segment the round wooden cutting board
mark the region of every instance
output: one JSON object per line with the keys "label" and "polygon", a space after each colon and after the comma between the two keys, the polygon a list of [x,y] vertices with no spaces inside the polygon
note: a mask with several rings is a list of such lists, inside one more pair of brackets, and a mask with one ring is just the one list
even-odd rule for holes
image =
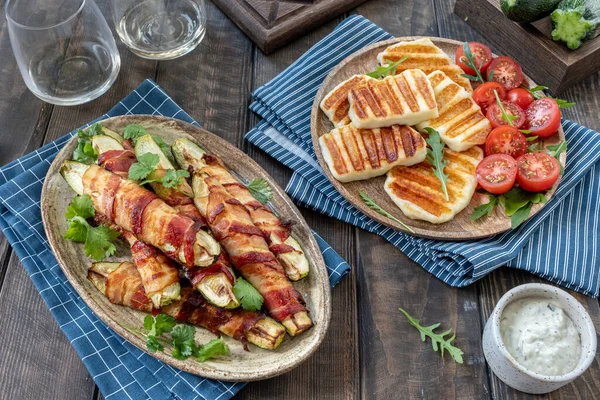
{"label": "round wooden cutting board", "polygon": [[[345,183],[337,181],[333,176],[324,160],[318,140],[323,135],[335,128],[319,107],[320,103],[325,96],[340,83],[356,74],[363,74],[373,71],[377,66],[377,54],[396,42],[416,40],[423,37],[401,37],[373,44],[349,56],[330,72],[319,89],[313,104],[311,119],[312,142],[320,165],[335,188],[354,206],[372,219],[397,230],[409,233],[403,226],[367,207],[357,192],[361,189],[382,208],[414,230],[414,235],[427,238],[447,240],[464,240],[488,237],[511,229],[511,222],[501,207],[496,207],[493,215],[481,218],[476,221],[471,221],[470,216],[478,205],[488,202],[488,196],[476,192],[469,205],[452,220],[442,224],[434,224],[424,221],[407,218],[388,196],[384,190],[385,175],[372,179]],[[455,40],[430,37],[433,43],[450,56],[454,61],[456,49],[464,43]],[[564,139],[564,132],[561,127],[558,134],[544,141],[545,146],[558,143]],[[538,213],[545,204],[540,203],[533,206],[530,217]],[[522,86],[535,87],[535,83],[527,77]],[[546,195],[549,201],[560,181],[561,178]],[[566,154],[563,152],[560,157],[561,164],[565,166]]]}
{"label": "round wooden cutting board", "polygon": [[[249,344],[249,351],[244,350],[242,344],[228,337],[223,337],[231,351],[230,355],[220,357],[201,363],[192,358],[182,361],[170,356],[173,347],[165,345],[165,351],[153,353],[151,355],[177,368],[207,378],[231,381],[248,381],[264,379],[287,372],[308,358],[317,348],[325,336],[329,323],[331,311],[329,278],[319,247],[304,218],[285,193],[269,175],[247,155],[223,139],[196,126],[173,119],[155,116],[121,116],[100,121],[102,125],[121,134],[128,124],[140,124],[150,133],[161,137],[168,144],[181,137],[195,141],[210,153],[218,155],[232,172],[245,183],[254,178],[264,178],[272,188],[273,196],[269,206],[284,220],[293,221],[292,234],[299,242],[307,257],[311,268],[308,276],[293,285],[303,295],[314,323],[312,328],[294,338],[287,337],[276,350],[270,352]],[[78,137],[74,137],[57,156],[47,173],[42,192],[41,209],[44,226],[51,247],[64,273],[75,290],[100,319],[121,336],[142,350],[146,351],[145,337],[124,328],[142,329],[145,314],[128,308],[112,304],[86,279],[87,271],[93,260],[85,256],[83,245],[64,239],[63,235],[67,229],[65,210],[75,194],[59,173],[62,162],[71,159]],[[112,257],[106,261],[120,261],[131,260],[130,250],[123,243],[117,245],[117,257]],[[208,330],[198,327],[196,331],[196,341],[201,345],[216,337]]]}

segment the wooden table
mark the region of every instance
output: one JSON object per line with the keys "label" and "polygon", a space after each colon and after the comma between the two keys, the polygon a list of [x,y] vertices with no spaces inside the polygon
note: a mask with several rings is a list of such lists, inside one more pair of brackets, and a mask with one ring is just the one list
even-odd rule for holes
{"label": "wooden table", "polygon": [[[380,237],[310,211],[302,210],[307,220],[353,267],[353,273],[333,290],[333,316],[327,338],[312,358],[290,373],[268,380],[247,385],[237,397],[245,399],[376,399],[420,398],[433,399],[523,399],[533,397],[514,391],[496,378],[487,367],[481,347],[481,337],[483,326],[494,305],[507,290],[522,283],[541,281],[532,275],[503,267],[473,285],[460,289],[450,287],[428,273]],[[334,28],[343,16],[268,56],[264,56],[219,9],[207,0],[209,26],[205,41],[192,53],[178,60],[163,62],[148,61],[135,56],[120,45],[122,68],[116,83],[106,94],[91,103],[75,107],[57,107],[41,102],[27,90],[20,76],[10,48],[5,20],[1,20],[0,41],[0,165],[4,165],[104,113],[146,78],[153,78],[181,106],[205,128],[227,139],[255,159],[284,186],[292,173],[269,156],[243,140],[243,134],[260,120],[248,110],[251,91],[270,80]],[[0,245],[0,399],[103,399],[75,352],[59,329],[13,252],[2,236]],[[365,16],[396,36],[429,35],[465,40],[481,40],[478,34],[452,13],[454,0],[371,0],[352,11]],[[420,343],[418,334],[397,310],[399,305],[427,323],[441,322],[443,327],[457,329],[457,344],[465,353],[465,364],[457,365],[448,356],[444,361],[426,344]],[[563,97],[577,102],[577,106],[564,112],[566,116],[595,129],[600,129],[600,74],[596,74],[566,92]],[[583,377],[546,397],[554,399],[600,399],[600,355]],[[578,299],[587,307],[600,331],[600,308],[597,300],[578,295]],[[106,15],[110,14],[107,0],[97,1]]]}

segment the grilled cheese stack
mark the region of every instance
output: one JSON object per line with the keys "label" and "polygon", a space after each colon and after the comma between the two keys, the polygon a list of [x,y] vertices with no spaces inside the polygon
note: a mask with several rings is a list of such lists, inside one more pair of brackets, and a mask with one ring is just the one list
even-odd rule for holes
{"label": "grilled cheese stack", "polygon": [[430,127],[438,131],[441,139],[451,149],[455,151],[463,151],[479,144],[484,144],[486,139],[493,127],[473,99],[471,94],[458,85],[441,71],[436,71],[428,75],[429,80],[434,90],[439,113],[438,117],[421,123],[416,126],[419,131],[424,132],[426,127]]}
{"label": "grilled cheese stack", "polygon": [[478,147],[474,147],[462,153],[453,151],[448,148],[444,149],[444,157],[448,162],[443,171],[448,174],[447,185],[449,200],[445,199],[439,179],[435,176],[431,166],[427,161],[411,167],[398,166],[388,171],[384,188],[390,197],[406,216],[412,219],[424,220],[436,224],[443,223],[452,219],[469,204],[477,186],[475,171],[478,164],[483,158],[483,151]]}
{"label": "grilled cheese stack", "polygon": [[428,38],[425,38],[412,41],[401,42],[391,45],[382,52],[378,54],[378,60],[381,65],[385,65],[389,62],[395,62],[406,56],[409,56],[405,61],[399,64],[396,68],[396,74],[409,69],[417,68],[428,74],[438,70],[442,71],[455,82],[471,93],[473,89],[469,80],[462,76],[463,72],[461,68],[454,64],[450,58]]}
{"label": "grilled cheese stack", "polygon": [[348,116],[349,107],[348,94],[350,90],[364,83],[368,76],[364,75],[354,75],[354,76],[336,86],[331,92],[324,97],[320,104],[320,108],[334,125],[336,127],[340,127],[350,123],[350,119]]}
{"label": "grilled cheese stack", "polygon": [[334,177],[340,182],[347,182],[367,179],[383,175],[392,168],[399,165],[412,165],[422,162],[426,156],[426,143],[420,134],[411,127],[395,125],[391,127],[376,129],[358,129],[351,124],[335,129],[319,138],[319,142],[324,159]]}
{"label": "grilled cheese stack", "polygon": [[438,110],[437,105],[432,87],[424,72],[417,69],[409,69],[397,75],[387,77],[381,80],[376,79],[366,76],[364,81],[349,90],[348,94],[349,108],[348,115],[353,125],[360,129],[369,129],[399,125],[415,125],[421,122],[438,117]]}

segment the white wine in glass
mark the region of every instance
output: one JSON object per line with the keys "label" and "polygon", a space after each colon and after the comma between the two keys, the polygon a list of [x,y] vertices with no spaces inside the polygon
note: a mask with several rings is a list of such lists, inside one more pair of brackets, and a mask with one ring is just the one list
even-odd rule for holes
{"label": "white wine in glass", "polygon": [[206,29],[206,11],[203,0],[112,0],[113,13],[118,34],[123,43],[134,53],[144,58],[162,60],[174,59],[190,52],[201,42],[205,35]]}

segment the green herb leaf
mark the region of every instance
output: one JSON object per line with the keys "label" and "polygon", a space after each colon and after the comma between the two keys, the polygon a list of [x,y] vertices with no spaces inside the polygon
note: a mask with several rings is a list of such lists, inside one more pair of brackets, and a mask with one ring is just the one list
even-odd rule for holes
{"label": "green herb leaf", "polygon": [[130,124],[125,127],[125,128],[123,132],[123,137],[126,139],[131,139],[132,143],[135,145],[136,142],[138,138],[147,134],[149,133],[145,130],[145,128],[137,124]]}
{"label": "green herb leaf", "polygon": [[460,74],[473,81],[477,81],[482,83],[486,83],[481,74],[481,66],[483,65],[477,66],[475,63],[474,57],[467,42],[464,42],[463,46],[464,56],[461,60],[469,67],[475,71],[476,76],[469,75],[465,74]]}
{"label": "green herb leaf", "polygon": [[470,217],[471,220],[476,220],[481,218],[486,215],[491,216],[493,211],[498,203],[498,196],[490,195],[488,203],[482,204],[475,208],[473,213]]}
{"label": "green herb leaf", "polygon": [[527,138],[526,136],[526,141],[534,141],[539,137],[537,136],[528,136]]}
{"label": "green herb leaf", "polygon": [[412,233],[414,233],[414,230],[392,215],[386,211],[378,205],[363,191],[359,189],[358,193],[367,206],[378,213],[391,219],[396,222],[402,226],[407,230]]}
{"label": "green herb leaf", "polygon": [[174,170],[170,169],[165,172],[165,175],[161,178],[161,182],[164,187],[169,188],[175,187],[183,183],[184,179],[190,176],[189,172],[184,170]]}
{"label": "green herb leaf", "polygon": [[195,351],[194,354],[198,361],[204,362],[211,358],[221,355],[225,355],[229,354],[229,349],[221,337],[216,339],[213,339],[204,345],[199,346]]}
{"label": "green herb leaf", "polygon": [[84,245],[85,254],[97,261],[100,261],[106,257],[109,257],[115,254],[116,248],[112,242],[118,238],[119,232],[104,225],[100,225],[96,227],[88,227],[86,238]]}
{"label": "green herb leaf", "polygon": [[493,78],[495,70],[494,69],[490,69],[492,70],[488,71],[487,81],[490,82],[494,81],[493,80]]}
{"label": "green herb leaf", "polygon": [[569,102],[565,100],[557,98],[554,98],[560,108],[568,108],[576,105],[576,103],[574,102]]}
{"label": "green herb leaf", "polygon": [[368,76],[378,79],[385,77],[389,75],[395,75],[397,66],[410,57],[408,55],[403,57],[395,62],[391,62],[387,59],[387,64],[383,66],[377,66],[375,70],[366,74]]}
{"label": "green herb leaf", "polygon": [[177,359],[184,360],[190,357],[193,353],[196,348],[195,339],[195,330],[192,326],[188,325],[178,325],[172,330],[171,334],[173,349],[172,356]]}
{"label": "green herb leaf", "polygon": [[90,195],[79,195],[74,197],[69,205],[65,214],[66,219],[69,220],[76,216],[79,216],[85,219],[90,218],[95,216],[95,210]]}
{"label": "green herb leaf", "polygon": [[91,143],[91,137],[97,134],[102,133],[102,127],[98,124],[94,124],[87,129],[87,131],[80,129],[77,130],[78,144],[73,154],[73,160],[81,162],[89,165],[95,162],[97,158],[97,155]]}
{"label": "green herb leaf", "polygon": [[236,281],[233,290],[235,296],[240,302],[243,309],[249,311],[256,311],[261,309],[264,300],[262,295],[249,283],[245,280],[240,277]]}
{"label": "green herb leaf", "polygon": [[154,321],[151,329],[150,330],[149,334],[155,336],[159,336],[163,334],[163,333],[167,333],[171,332],[176,324],[176,322],[174,318],[164,313],[160,313],[154,317]]}
{"label": "green herb leaf", "polygon": [[549,154],[556,158],[556,159],[559,163],[560,167],[560,175],[564,174],[564,168],[561,162],[560,161],[560,154],[565,151],[567,150],[567,146],[566,141],[561,141],[561,142],[555,145],[548,145],[547,148]]}
{"label": "green herb leaf", "polygon": [[175,161],[171,151],[171,147],[165,143],[161,137],[154,135],[152,135],[153,140],[155,141],[160,148],[163,153],[169,160],[172,164],[175,164]]}
{"label": "green herb leaf", "polygon": [[132,180],[141,180],[145,178],[154,171],[156,167],[159,162],[159,156],[151,153],[145,153],[137,158],[137,162],[132,164],[129,170],[128,174],[128,178]]}
{"label": "green herb leaf", "polygon": [[504,108],[496,90],[494,90],[494,96],[495,94],[497,104],[501,110],[502,118],[508,125],[513,126],[513,121],[519,117],[507,114]]}
{"label": "green herb leaf", "polygon": [[516,228],[528,218],[533,205],[539,203],[545,203],[548,199],[541,193],[528,192],[519,187],[514,187],[508,192],[501,196],[504,200],[503,206],[507,216],[511,217],[511,225],[512,229]]}
{"label": "green herb leaf", "polygon": [[451,337],[447,339],[444,337],[451,333],[452,329],[439,333],[433,332],[441,325],[438,323],[424,328],[417,319],[413,317],[400,307],[399,309],[406,317],[411,325],[415,327],[420,333],[421,339],[424,343],[428,336],[431,340],[433,351],[440,351],[442,359],[446,350],[454,360],[456,362],[463,365],[463,360],[462,356],[464,353],[458,348],[452,345],[452,342],[455,338],[455,334]]}
{"label": "green herb leaf", "polygon": [[246,186],[254,198],[260,202],[260,203],[265,204],[272,199],[272,190],[269,185],[268,182],[261,178],[255,178]]}
{"label": "green herb leaf", "polygon": [[[549,88],[545,86],[536,86],[527,90],[533,95],[535,99],[539,99],[543,97],[545,97],[544,96],[537,93],[537,92],[546,90]],[[574,102],[569,102],[565,100],[558,98],[553,98],[557,103],[560,108],[568,108],[576,105],[576,103]]]}
{"label": "green herb leaf", "polygon": [[425,129],[429,135],[425,142],[431,147],[427,149],[427,154],[426,159],[432,166],[435,176],[440,180],[443,192],[446,200],[449,200],[447,189],[447,181],[448,175],[444,171],[445,166],[447,165],[447,160],[443,159],[444,154],[443,150],[446,145],[441,141],[439,133],[434,128],[426,127]]}
{"label": "green herb leaf", "polygon": [[144,328],[149,331],[150,330],[152,329],[154,322],[154,317],[151,315],[149,314],[145,316],[144,321]]}
{"label": "green herb leaf", "polygon": [[157,351],[163,351],[164,349],[163,345],[158,341],[156,337],[147,335],[149,336],[146,336],[146,345],[148,350],[152,353],[156,352]]}

